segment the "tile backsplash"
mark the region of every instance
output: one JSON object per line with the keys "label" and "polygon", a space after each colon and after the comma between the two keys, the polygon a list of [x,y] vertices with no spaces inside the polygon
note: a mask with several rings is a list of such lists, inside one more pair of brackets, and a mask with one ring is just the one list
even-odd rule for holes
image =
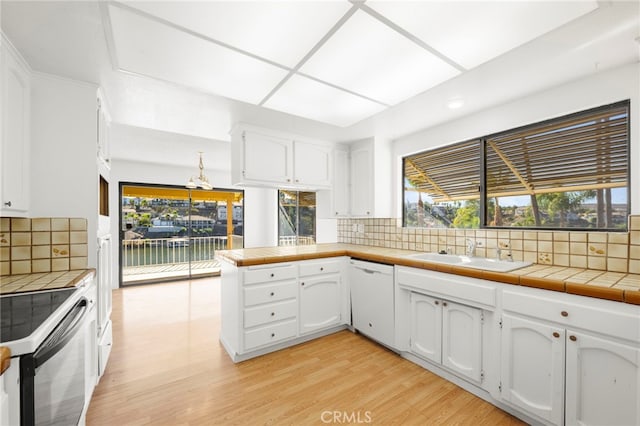
{"label": "tile backsplash", "polygon": [[630,215],[628,232],[543,231],[527,230],[451,229],[419,228],[402,228],[402,220],[394,218],[368,219],[340,219],[338,223],[338,241],[344,243],[357,244],[431,252],[444,250],[457,254],[465,254],[468,238],[476,242],[476,256],[495,258],[498,253],[497,246],[501,249],[501,258],[505,258],[510,249],[514,260],[523,260],[542,264],[640,274],[640,215]]}
{"label": "tile backsplash", "polygon": [[15,218],[1,217],[0,222],[0,276],[75,270],[87,268],[87,220],[83,218]]}

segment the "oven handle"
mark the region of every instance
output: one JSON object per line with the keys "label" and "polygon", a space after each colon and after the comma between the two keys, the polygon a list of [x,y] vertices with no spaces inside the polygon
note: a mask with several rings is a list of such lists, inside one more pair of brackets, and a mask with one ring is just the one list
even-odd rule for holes
{"label": "oven handle", "polygon": [[87,313],[88,309],[88,303],[85,297],[79,300],[37,350],[33,356],[35,366],[33,367],[37,368],[43,364],[62,349],[75,335],[82,328],[83,320]]}

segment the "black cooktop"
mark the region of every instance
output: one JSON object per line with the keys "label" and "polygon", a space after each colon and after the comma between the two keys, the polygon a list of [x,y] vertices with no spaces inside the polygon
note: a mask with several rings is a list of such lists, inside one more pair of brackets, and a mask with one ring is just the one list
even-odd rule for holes
{"label": "black cooktop", "polygon": [[8,295],[0,297],[0,314],[1,320],[0,339],[0,343],[12,341],[24,338],[28,336],[34,331],[55,311],[77,290],[73,288],[52,290],[20,294]]}

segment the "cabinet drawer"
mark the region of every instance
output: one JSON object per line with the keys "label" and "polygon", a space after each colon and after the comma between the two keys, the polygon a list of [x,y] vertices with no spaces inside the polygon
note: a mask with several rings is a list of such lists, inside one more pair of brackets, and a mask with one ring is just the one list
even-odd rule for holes
{"label": "cabinet drawer", "polygon": [[335,260],[330,260],[316,261],[304,263],[301,263],[299,267],[300,276],[307,276],[320,274],[337,273],[341,271],[343,263],[342,259],[337,259]]}
{"label": "cabinet drawer", "polygon": [[244,327],[247,328],[282,320],[290,318],[295,318],[297,313],[297,300],[288,300],[288,301],[252,307],[244,310]]}
{"label": "cabinet drawer", "polygon": [[640,320],[637,312],[632,311],[635,306],[631,305],[627,306],[618,302],[614,302],[552,292],[548,294],[542,290],[534,290],[519,289],[503,291],[503,306],[504,310],[553,322],[569,328],[579,328],[634,341],[640,340]]}
{"label": "cabinet drawer", "polygon": [[257,285],[248,287],[244,289],[244,306],[249,306],[283,300],[291,298],[296,298],[297,294],[297,284],[295,280],[291,280],[286,282],[280,282],[271,284]]}
{"label": "cabinet drawer", "polygon": [[288,321],[277,323],[249,331],[244,332],[244,347],[245,351],[262,346],[275,343],[287,339],[295,337],[297,330],[297,321],[294,319]]}
{"label": "cabinet drawer", "polygon": [[255,268],[250,267],[244,271],[244,285],[250,284],[271,282],[294,278],[296,277],[296,265],[290,264],[281,266],[259,267]]}

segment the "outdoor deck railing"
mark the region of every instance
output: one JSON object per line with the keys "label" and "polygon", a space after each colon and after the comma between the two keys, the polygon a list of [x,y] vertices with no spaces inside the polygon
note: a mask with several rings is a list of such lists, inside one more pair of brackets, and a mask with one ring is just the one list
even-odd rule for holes
{"label": "outdoor deck railing", "polygon": [[315,238],[312,236],[279,236],[279,246],[285,246],[306,245],[310,245],[315,244]]}
{"label": "outdoor deck railing", "polygon": [[215,236],[213,237],[171,238],[143,239],[123,240],[123,267],[143,266],[185,263],[190,261],[212,260],[216,250],[224,250],[227,246],[227,236]]}

